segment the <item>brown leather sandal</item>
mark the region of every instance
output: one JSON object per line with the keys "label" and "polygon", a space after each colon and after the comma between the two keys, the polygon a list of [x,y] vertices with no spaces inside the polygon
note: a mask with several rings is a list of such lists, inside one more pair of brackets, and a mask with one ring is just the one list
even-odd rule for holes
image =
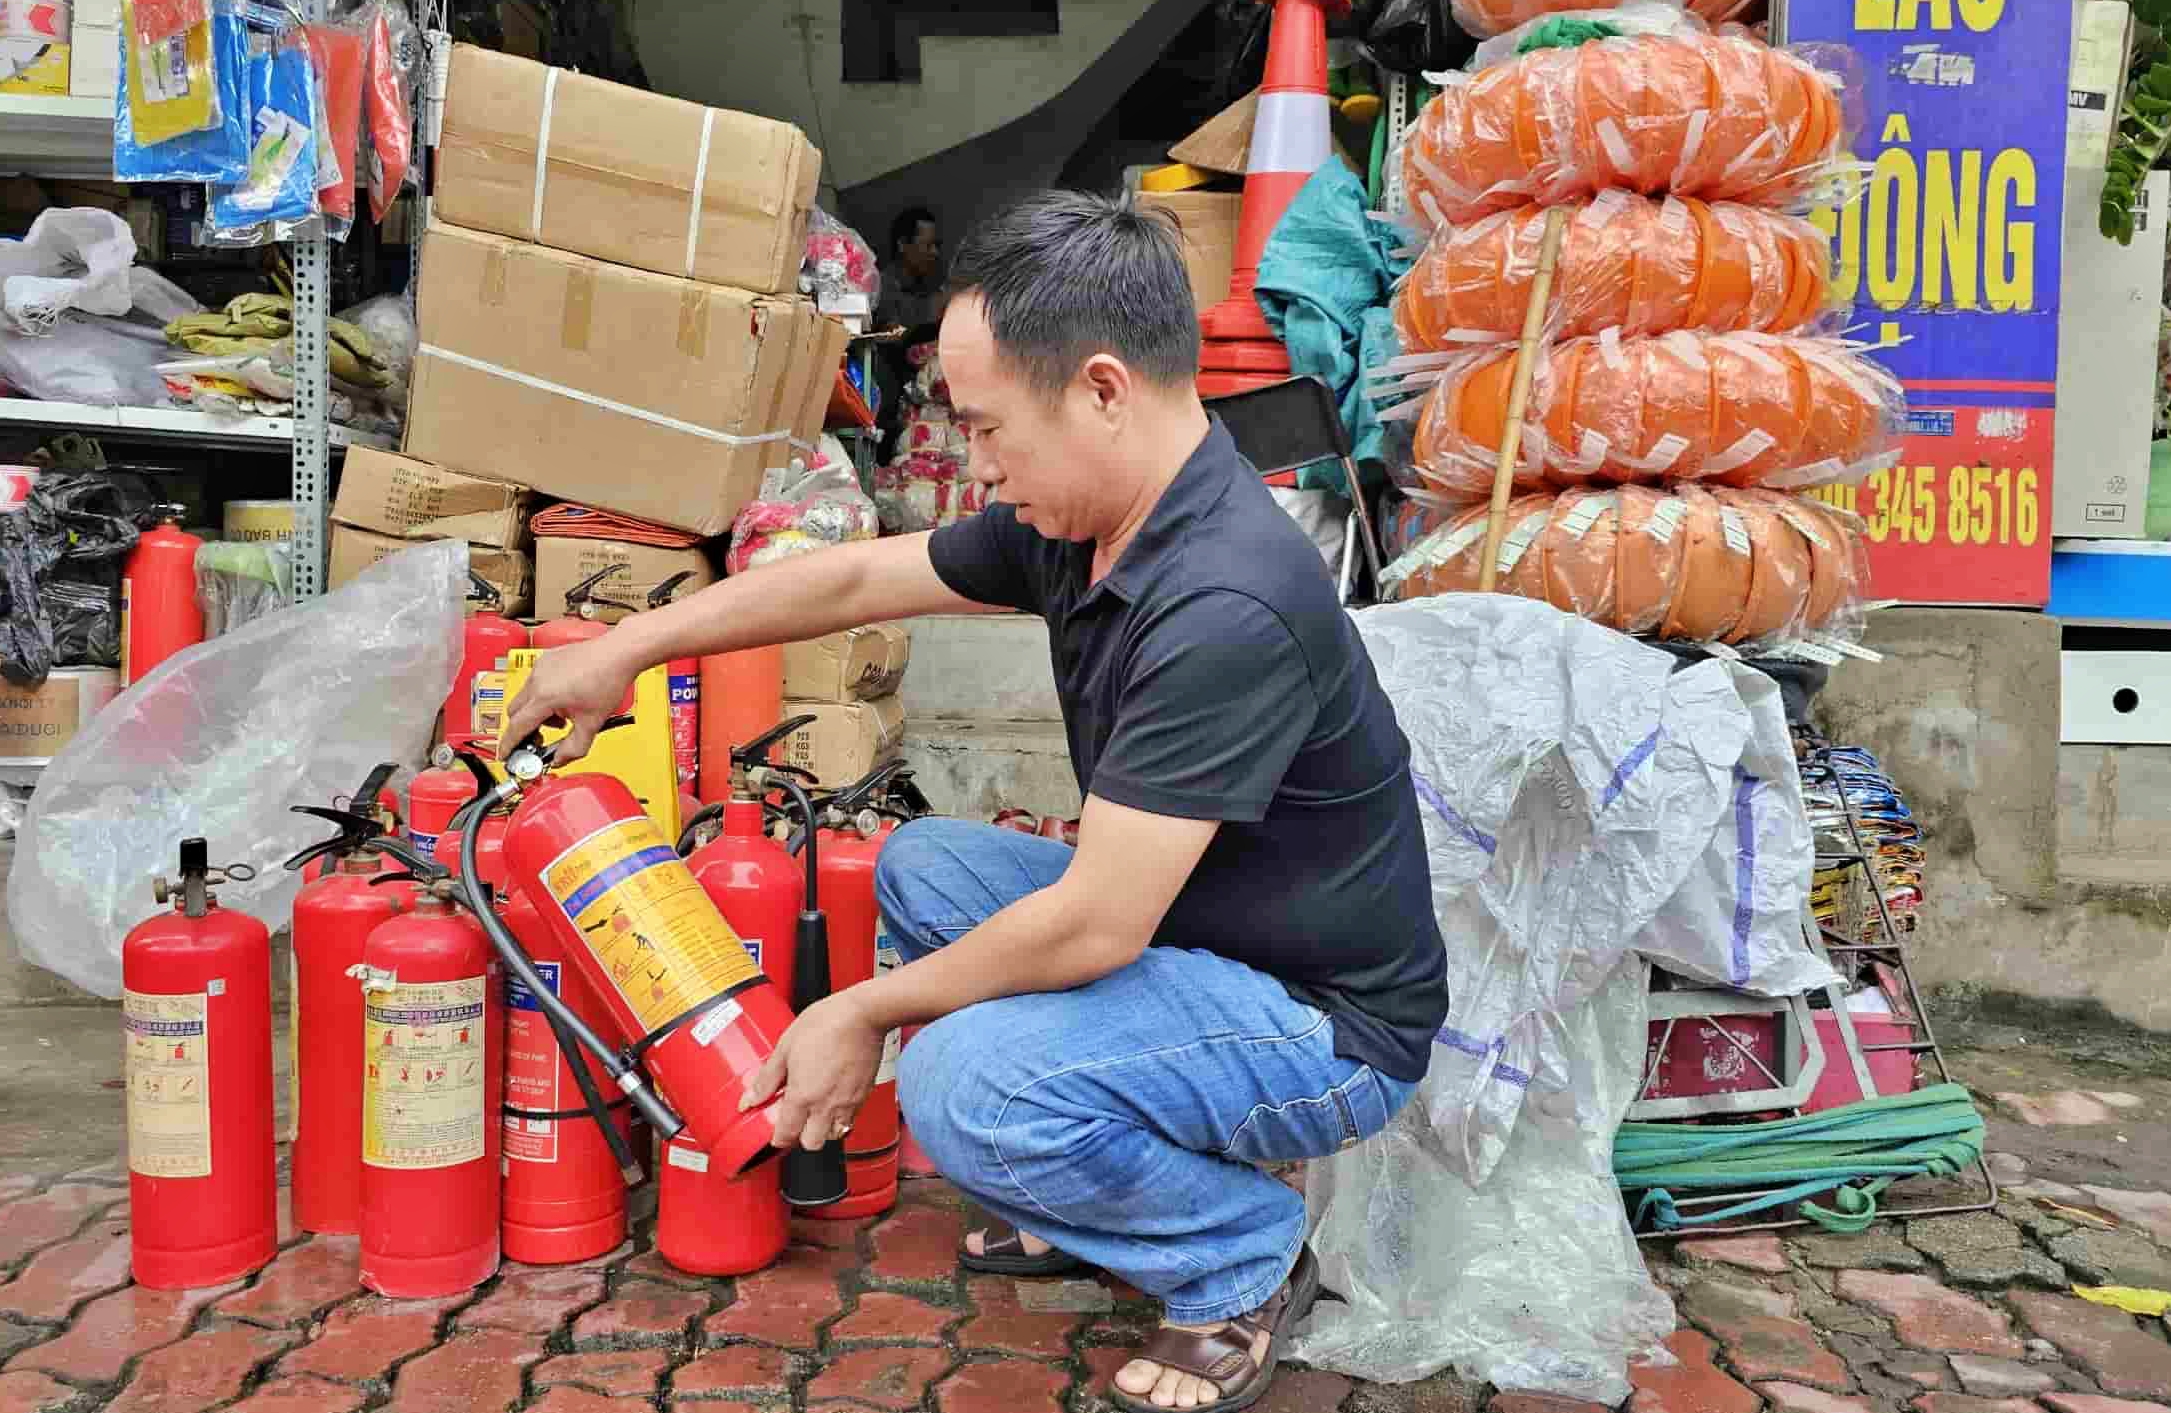
{"label": "brown leather sandal", "polygon": [[1085,1263],[1055,1248],[1036,1255],[1026,1252],[1021,1234],[1013,1227],[997,1223],[983,1230],[983,1253],[975,1256],[962,1243],[957,1251],[960,1265],[971,1271],[1017,1277],[1040,1277],[1061,1275],[1085,1269]]}
{"label": "brown leather sandal", "polygon": [[[1230,1413],[1250,1407],[1266,1394],[1279,1365],[1285,1332],[1308,1313],[1319,1295],[1319,1269],[1309,1245],[1302,1248],[1288,1279],[1264,1305],[1230,1321],[1224,1329],[1207,1335],[1163,1325],[1133,1357],[1200,1378],[1223,1391],[1220,1399],[1196,1405],[1185,1413]],[[1111,1383],[1105,1396],[1118,1407],[1138,1413],[1169,1413],[1147,1395],[1132,1395]],[[1261,1332],[1269,1336],[1264,1364],[1255,1362],[1250,1351]]]}

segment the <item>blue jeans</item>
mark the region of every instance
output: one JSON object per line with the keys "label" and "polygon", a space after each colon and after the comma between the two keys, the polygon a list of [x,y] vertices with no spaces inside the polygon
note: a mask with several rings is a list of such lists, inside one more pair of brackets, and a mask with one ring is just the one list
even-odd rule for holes
{"label": "blue jeans", "polygon": [[[998,1218],[1159,1298],[1175,1321],[1199,1324],[1229,1318],[1263,1305],[1289,1273],[1306,1231],[1302,1197],[1255,1163],[1322,1157],[1376,1134],[1416,1088],[1334,1053],[1332,1020],[1259,971],[1206,951],[1155,945],[1130,965],[1077,990],[1006,997],[966,1007],[925,1027],[903,1052],[899,1075],[902,1110],[915,1138],[944,1175]],[[1009,903],[1058,880],[1074,852],[1059,842],[975,823],[930,818],[903,827],[884,845],[875,890],[888,934],[908,964],[961,937]]]}

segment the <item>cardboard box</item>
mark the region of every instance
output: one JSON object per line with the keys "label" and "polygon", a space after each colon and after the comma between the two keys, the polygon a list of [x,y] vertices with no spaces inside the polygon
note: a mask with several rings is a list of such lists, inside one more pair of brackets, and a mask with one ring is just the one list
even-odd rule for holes
{"label": "cardboard box", "polygon": [[1143,192],[1136,198],[1139,207],[1164,209],[1176,218],[1182,229],[1186,266],[1197,308],[1202,312],[1225,299],[1229,294],[1242,201],[1242,193],[1190,191],[1160,194]]}
{"label": "cardboard box", "polygon": [[2127,247],[2102,239],[2095,229],[2105,170],[2098,167],[2068,172],[2064,227],[2067,249],[2077,254],[2063,262],[2059,319],[2050,532],[2053,537],[2144,538],[2163,268],[2171,208],[2171,173],[2150,172],[2138,193],[2134,240]]}
{"label": "cardboard box", "polygon": [[885,623],[856,628],[785,646],[783,688],[786,697],[808,701],[841,702],[878,699],[894,694],[901,684],[909,660],[911,640],[909,628],[900,623]]}
{"label": "cardboard box", "polygon": [[791,293],[803,260],[807,222],[820,179],[820,154],[793,125],[618,85],[495,51],[460,44],[453,51],[431,202],[439,219],[657,272],[765,293]]}
{"label": "cardboard box", "polygon": [[54,670],[41,687],[31,690],[0,680],[0,762],[42,763],[59,753],[118,692],[118,673],[110,668],[62,668]]}
{"label": "cardboard box", "polygon": [[[672,549],[587,538],[542,537],[535,541],[536,571],[535,600],[539,617],[555,616],[563,612],[565,592],[581,581],[613,564],[626,565],[596,588],[603,597],[639,610],[654,587],[682,571],[693,574],[676,592],[682,596],[716,581],[708,559],[697,549]],[[598,621],[614,623],[625,616],[625,610],[598,605]]]}
{"label": "cardboard box", "polygon": [[[429,536],[403,538],[334,523],[331,532],[327,578],[329,589],[341,588],[368,567],[391,554],[410,548]],[[529,556],[520,550],[470,545],[470,568],[497,589],[503,600],[502,611],[511,617],[523,614],[530,608],[533,596],[533,567]]]}
{"label": "cardboard box", "polygon": [[721,535],[758,489],[763,471],[789,457],[791,437],[814,444],[848,334],[802,298],[756,294],[654,274],[491,235],[433,223],[425,238],[419,305],[421,350],[414,364],[405,449],[410,456],[700,534]]}
{"label": "cardboard box", "polygon": [[523,486],[466,475],[431,463],[377,449],[354,446],[347,453],[331,515],[334,522],[391,536],[405,536],[414,527],[452,520],[457,524],[438,524],[432,538],[464,538],[475,544],[504,548],[522,548],[526,542],[526,524],[534,496]]}
{"label": "cardboard box", "polygon": [[904,736],[905,717],[902,701],[893,695],[872,701],[848,703],[785,701],[785,718],[812,714],[817,720],[786,737],[771,755],[775,762],[811,771],[823,787],[838,787],[850,784],[897,754]]}

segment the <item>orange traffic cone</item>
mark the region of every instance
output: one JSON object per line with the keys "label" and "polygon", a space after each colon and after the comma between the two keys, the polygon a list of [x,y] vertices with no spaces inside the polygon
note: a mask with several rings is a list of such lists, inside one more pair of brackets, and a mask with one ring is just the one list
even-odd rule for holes
{"label": "orange traffic cone", "polygon": [[1266,63],[1252,134],[1229,297],[1200,316],[1204,340],[1198,389],[1203,396],[1216,397],[1269,385],[1289,377],[1291,364],[1253,295],[1260,260],[1272,231],[1305,182],[1332,155],[1325,11],[1347,9],[1347,0],[1275,0]]}

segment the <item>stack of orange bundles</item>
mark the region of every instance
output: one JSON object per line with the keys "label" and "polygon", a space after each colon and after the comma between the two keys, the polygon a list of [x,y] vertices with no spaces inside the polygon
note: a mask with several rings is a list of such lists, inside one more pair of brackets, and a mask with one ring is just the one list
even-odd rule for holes
{"label": "stack of orange bundles", "polygon": [[[1537,279],[1549,210],[1563,207],[1559,248],[1511,475],[1516,493],[1496,567],[1498,589],[1537,598],[1630,633],[1693,641],[1762,645],[1847,628],[1857,616],[1865,566],[1858,521],[1799,494],[1810,487],[1856,483],[1897,458],[1906,409],[1900,384],[1855,346],[1833,336],[1829,245],[1818,228],[1785,208],[1805,202],[1836,169],[1843,125],[1837,81],[1801,58],[1682,13],[1673,28],[1531,51],[1453,81],[1423,112],[1402,152],[1404,186],[1430,240],[1395,295],[1402,349],[1383,395],[1420,392],[1384,415],[1416,418],[1414,468],[1438,499],[1468,504],[1403,553],[1385,575],[1398,598],[1476,588],[1521,333]],[[1568,7],[1558,0],[1457,0],[1458,15],[1485,33]],[[1693,11],[1718,17],[1728,4],[1696,2]]]}

